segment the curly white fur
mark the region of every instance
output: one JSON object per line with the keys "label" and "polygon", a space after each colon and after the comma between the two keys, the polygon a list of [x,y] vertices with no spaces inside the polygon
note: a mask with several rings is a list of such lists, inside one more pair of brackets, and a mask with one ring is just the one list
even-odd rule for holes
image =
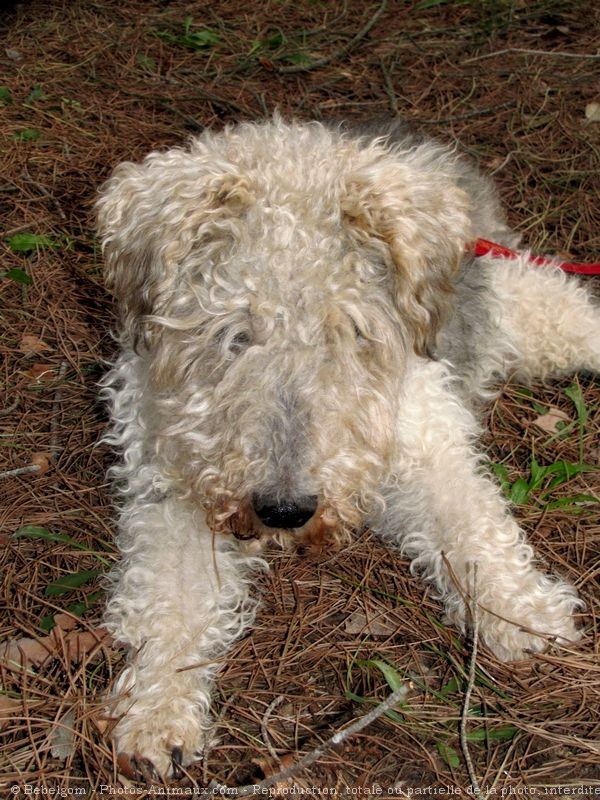
{"label": "curly white fur", "polygon": [[600,370],[600,312],[584,287],[555,268],[532,267],[525,255],[515,261],[468,258],[464,247],[478,235],[512,245],[519,239],[508,229],[491,185],[468,163],[438,145],[417,140],[396,124],[359,130],[318,124],[288,124],[279,119],[204,133],[187,148],[153,153],[140,165],[122,164],[104,187],[99,203],[99,225],[106,257],[107,281],[120,302],[122,355],[104,384],[115,424],[108,440],[124,453],[113,474],[122,495],[119,542],[124,558],[114,573],[106,624],[129,648],[129,663],[115,686],[117,748],[169,774],[175,760],[190,761],[208,739],[211,683],[228,646],[251,624],[255,605],[248,592],[252,572],[266,564],[238,540],[267,534],[312,542],[345,537],[367,524],[410,556],[414,568],[435,584],[451,621],[463,627],[470,566],[478,562],[481,635],[498,657],[509,660],[546,647],[549,636],[565,643],[578,638],[572,615],[580,603],[572,586],[542,573],[494,482],[484,473],[475,445],[478,428],[470,403],[487,395],[493,382],[514,373],[526,379],[582,369]]}

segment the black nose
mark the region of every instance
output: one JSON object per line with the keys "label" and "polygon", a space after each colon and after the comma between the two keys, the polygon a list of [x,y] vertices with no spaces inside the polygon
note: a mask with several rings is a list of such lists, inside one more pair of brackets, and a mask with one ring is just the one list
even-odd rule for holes
{"label": "black nose", "polygon": [[255,512],[262,523],[268,527],[286,529],[298,528],[304,525],[315,513],[318,503],[318,498],[311,496],[290,500],[283,499],[275,501],[271,498],[255,496],[253,503]]}

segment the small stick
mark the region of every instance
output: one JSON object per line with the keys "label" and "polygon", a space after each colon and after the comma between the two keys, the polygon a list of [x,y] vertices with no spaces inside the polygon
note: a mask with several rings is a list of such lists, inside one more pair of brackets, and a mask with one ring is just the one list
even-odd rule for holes
{"label": "small stick", "polygon": [[293,777],[298,772],[308,767],[321,757],[330,747],[340,744],[353,735],[357,733],[384,714],[394,706],[405,699],[408,690],[407,686],[403,685],[393,692],[383,701],[366,714],[356,719],[345,729],[338,731],[325,742],[305,755],[296,763],[256,784],[252,784],[240,787],[229,787],[212,780],[207,788],[214,794],[223,794],[244,797],[256,794],[262,794],[262,790]]}
{"label": "small stick", "polygon": [[481,789],[477,780],[468,746],[467,733],[467,723],[470,707],[470,701],[475,682],[478,641],[479,618],[477,604],[477,563],[473,564],[473,587],[471,601],[472,641],[472,647],[467,686],[465,691],[460,723],[460,741],[467,767],[472,788],[475,795],[481,795]]}
{"label": "small stick", "polygon": [[11,404],[3,409],[0,409],[0,417],[8,416],[14,411],[15,411],[19,404],[19,398],[17,397]]}
{"label": "small stick", "polygon": [[399,111],[397,99],[390,73],[385,64],[383,58],[380,61],[380,66],[384,80],[384,87],[390,103],[390,109],[394,115],[398,115]]}
{"label": "small stick", "polygon": [[35,180],[31,177],[26,169],[23,172],[23,180],[36,188],[53,203],[59,215],[64,222],[68,219],[62,208],[57,200],[42,183]]}
{"label": "small stick", "polygon": [[478,109],[459,115],[436,119],[424,119],[418,120],[419,124],[433,124],[431,125],[446,124],[452,122],[459,121],[497,112],[514,106],[515,102],[513,99],[495,106]]}
{"label": "small stick", "polygon": [[279,757],[272,743],[271,742],[268,730],[268,724],[271,713],[275,708],[283,702],[285,696],[281,695],[273,700],[268,706],[263,716],[261,723],[261,730],[264,742],[270,754],[276,761],[280,761]]}
{"label": "small stick", "polygon": [[67,371],[68,365],[68,361],[62,361],[57,379],[58,383],[52,405],[51,428],[51,433],[50,450],[53,460],[57,459],[59,447],[58,441],[59,435],[59,428],[57,419],[60,409],[60,405],[62,401],[62,385]]}
{"label": "small stick", "polygon": [[584,59],[600,59],[600,54],[582,54],[559,51],[548,51],[531,49],[513,48],[504,49],[484,54],[470,58],[461,63],[467,64],[500,55],[513,53],[529,55],[537,55],[555,57],[577,58]]}
{"label": "small stick", "polygon": [[337,61],[345,55],[359,43],[369,32],[386,9],[387,5],[387,0],[382,0],[378,9],[368,21],[362,29],[346,44],[329,56],[324,57],[308,64],[301,64],[286,66],[279,68],[278,72],[287,74],[308,71],[322,67],[333,61]]}
{"label": "small stick", "polygon": [[41,466],[37,464],[32,464],[30,465],[21,467],[6,471],[0,473],[0,480],[6,479],[12,477],[24,474],[28,474],[33,473],[40,471]]}

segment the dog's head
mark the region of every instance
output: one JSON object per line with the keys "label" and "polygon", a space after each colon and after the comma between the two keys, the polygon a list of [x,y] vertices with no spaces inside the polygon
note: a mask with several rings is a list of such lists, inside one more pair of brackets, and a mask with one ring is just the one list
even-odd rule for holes
{"label": "dog's head", "polygon": [[453,181],[450,159],[426,144],[400,153],[377,141],[365,142],[316,123],[289,125],[277,120],[259,125],[248,124],[198,137],[189,148],[151,154],[141,165],[122,164],[104,186],[98,205],[108,284],[120,304],[123,346],[136,348],[148,374],[154,454],[169,474],[205,505],[213,525],[243,535],[269,529],[320,532],[359,526],[381,500],[381,488],[394,463],[395,428],[406,361],[428,353],[450,302],[453,277],[470,236],[467,199]]}

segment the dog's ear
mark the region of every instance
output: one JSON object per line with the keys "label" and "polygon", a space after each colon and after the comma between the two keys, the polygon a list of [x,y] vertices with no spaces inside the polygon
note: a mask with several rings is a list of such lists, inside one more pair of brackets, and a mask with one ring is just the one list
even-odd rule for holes
{"label": "dog's ear", "polygon": [[377,245],[391,265],[391,282],[394,299],[399,312],[412,335],[416,353],[426,356],[431,350],[438,330],[448,308],[453,290],[453,281],[466,245],[471,239],[468,195],[456,185],[450,168],[444,168],[444,160],[452,157],[446,154],[435,161],[431,157],[431,148],[415,148],[404,153],[388,152],[379,146],[360,151],[357,165],[347,177],[341,206],[353,236],[364,245]]}
{"label": "dog's ear", "polygon": [[[148,317],[164,314],[181,283],[190,281],[192,268],[202,269],[202,260],[206,262],[227,239],[227,226],[222,224],[225,216],[232,221],[252,200],[247,180],[228,169],[226,164],[209,164],[197,155],[181,149],[173,149],[163,153],[152,153],[140,164],[127,162],[120,165],[102,187],[96,206],[99,232],[104,257],[106,285],[118,301],[123,332],[130,342],[137,344],[141,335],[146,345],[151,343],[150,327],[144,323]],[[198,263],[191,264],[190,255],[198,253]]]}

